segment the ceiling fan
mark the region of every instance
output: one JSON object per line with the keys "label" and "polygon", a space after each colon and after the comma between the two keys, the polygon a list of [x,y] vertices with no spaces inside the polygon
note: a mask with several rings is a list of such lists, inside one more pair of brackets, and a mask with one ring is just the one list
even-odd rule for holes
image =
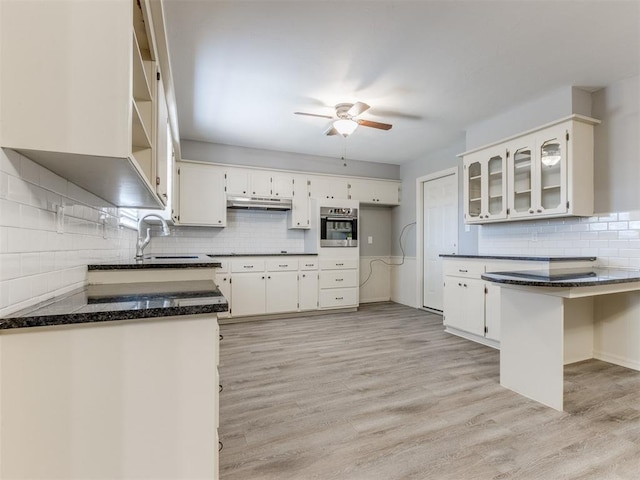
{"label": "ceiling fan", "polygon": [[[346,137],[354,132],[358,125],[375,128],[383,130],[388,130],[392,128],[391,124],[377,122],[354,118],[370,108],[370,106],[362,102],[355,103],[340,103],[335,106],[336,111],[335,116],[336,118],[325,132],[325,135],[341,135]],[[311,116],[325,118],[333,120],[333,116],[300,112],[294,112],[294,114]]]}

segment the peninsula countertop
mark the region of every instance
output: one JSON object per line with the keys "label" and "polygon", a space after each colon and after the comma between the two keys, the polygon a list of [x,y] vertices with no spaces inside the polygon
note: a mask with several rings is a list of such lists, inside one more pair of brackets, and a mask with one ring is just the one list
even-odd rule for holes
{"label": "peninsula countertop", "polygon": [[63,325],[173,316],[192,315],[228,311],[228,302],[212,280],[198,280],[197,281],[157,282],[89,285],[17,312],[6,318],[0,319],[0,330],[4,329]]}
{"label": "peninsula countertop", "polygon": [[579,256],[542,256],[520,255],[490,255],[468,254],[441,254],[438,256],[445,258],[455,258],[478,259],[512,260],[519,261],[529,261],[552,262],[592,261],[596,261],[597,257]]}
{"label": "peninsula countertop", "polygon": [[482,279],[500,284],[515,285],[531,287],[554,287],[558,288],[589,287],[628,283],[640,282],[640,270],[619,268],[588,267],[590,268],[580,267],[582,268],[559,269],[549,273],[534,270],[526,271],[492,272],[488,272],[481,275]]}

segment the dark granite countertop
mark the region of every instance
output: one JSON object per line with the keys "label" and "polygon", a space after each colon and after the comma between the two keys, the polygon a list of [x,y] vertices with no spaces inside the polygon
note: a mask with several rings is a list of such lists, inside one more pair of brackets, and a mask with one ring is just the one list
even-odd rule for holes
{"label": "dark granite countertop", "polygon": [[617,268],[583,268],[560,269],[550,273],[535,271],[491,272],[483,274],[481,278],[488,281],[504,284],[539,287],[582,287],[624,283],[640,282],[640,270]]}
{"label": "dark granite countertop", "polygon": [[217,268],[221,267],[220,261],[215,259],[211,256],[198,254],[160,254],[147,256],[141,261],[130,259],[87,265],[88,271],[103,270],[145,269],[167,269],[190,268]]}
{"label": "dark granite countertop", "polygon": [[317,253],[293,253],[281,252],[279,253],[264,253],[256,254],[244,253],[208,254],[162,254],[146,256],[142,261],[131,259],[94,264],[87,265],[89,271],[108,270],[147,269],[168,269],[191,268],[221,268],[220,258],[235,257],[253,257],[276,256],[317,256]]}
{"label": "dark granite countertop", "polygon": [[213,282],[209,280],[194,281],[135,283],[96,285],[89,285],[15,313],[11,317],[0,319],[0,329],[22,328],[29,327],[62,325],[172,316],[192,315],[228,311],[227,301]]}
{"label": "dark granite countertop", "polygon": [[459,258],[482,259],[514,260],[527,261],[561,262],[566,261],[595,261],[597,257],[581,257],[559,256],[540,256],[506,255],[475,255],[453,254],[440,254],[440,257],[447,258]]}
{"label": "dark granite countertop", "polygon": [[295,253],[282,252],[278,253],[237,253],[215,254],[206,254],[207,256],[212,258],[231,257],[252,257],[275,256],[318,256],[318,253]]}

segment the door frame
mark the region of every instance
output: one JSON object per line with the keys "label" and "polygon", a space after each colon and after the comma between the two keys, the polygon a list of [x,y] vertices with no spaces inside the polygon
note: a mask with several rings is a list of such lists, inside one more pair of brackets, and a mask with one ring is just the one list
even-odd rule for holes
{"label": "door frame", "polygon": [[[456,228],[456,237],[459,237],[459,222],[460,218],[459,205],[459,167],[454,167],[416,178],[416,254],[417,258],[416,273],[417,279],[416,283],[417,291],[416,299],[418,300],[417,308],[429,311],[424,305],[424,204],[424,183],[444,177],[453,175],[455,179],[456,191],[455,202],[457,215]],[[456,243],[455,253],[458,254],[459,243],[459,239]]]}

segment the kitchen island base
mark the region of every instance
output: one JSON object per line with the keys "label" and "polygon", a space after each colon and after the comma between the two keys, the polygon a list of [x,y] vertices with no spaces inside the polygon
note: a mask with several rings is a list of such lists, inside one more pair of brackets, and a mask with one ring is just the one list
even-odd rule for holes
{"label": "kitchen island base", "polygon": [[63,478],[67,479],[116,478],[217,478],[218,453],[217,422],[218,381],[217,365],[219,332],[215,314],[194,315],[6,330],[0,335],[0,363],[2,383],[0,394],[1,434],[0,478]]}

